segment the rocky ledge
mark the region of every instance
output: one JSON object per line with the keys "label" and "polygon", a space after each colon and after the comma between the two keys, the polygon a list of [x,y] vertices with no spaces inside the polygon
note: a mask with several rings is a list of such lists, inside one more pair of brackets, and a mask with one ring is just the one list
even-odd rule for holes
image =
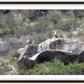
{"label": "rocky ledge", "polygon": [[51,61],[49,60],[54,59],[56,58],[62,61],[63,62],[65,63],[63,64],[68,64],[69,62],[73,63],[74,61],[78,59],[79,62],[83,62],[84,60],[84,43],[82,42],[80,42],[73,40],[65,38],[58,38],[52,37],[54,38],[48,39],[45,41],[39,44],[28,44],[23,48],[18,49],[18,50],[15,56],[15,59],[18,64],[20,63],[24,63],[28,68],[32,68],[36,63],[41,63],[45,61]]}

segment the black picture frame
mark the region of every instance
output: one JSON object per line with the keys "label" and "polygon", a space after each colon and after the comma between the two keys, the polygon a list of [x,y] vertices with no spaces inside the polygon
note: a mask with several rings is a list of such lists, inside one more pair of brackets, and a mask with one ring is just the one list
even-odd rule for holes
{"label": "black picture frame", "polygon": [[53,2],[55,1],[51,2],[53,1],[45,2],[47,1],[43,2],[44,1],[36,2],[31,2],[33,1],[29,2],[31,1],[27,2],[22,2],[24,1],[18,2],[19,1],[15,2],[15,1],[10,2],[6,2],[2,1],[4,2],[0,2],[0,4],[84,4],[84,2],[78,2],[80,1],[74,2],[76,1],[70,2],[72,1],[64,2]]}

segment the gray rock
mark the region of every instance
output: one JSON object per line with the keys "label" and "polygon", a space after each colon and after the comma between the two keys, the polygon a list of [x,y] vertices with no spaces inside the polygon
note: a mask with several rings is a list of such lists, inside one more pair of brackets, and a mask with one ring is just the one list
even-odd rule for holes
{"label": "gray rock", "polygon": [[45,41],[39,44],[30,44],[25,46],[25,47],[18,50],[17,53],[18,56],[17,57],[18,63],[24,63],[27,67],[31,68],[37,63],[41,63],[45,61],[50,61],[50,60],[55,58],[56,56],[56,58],[61,60],[61,61],[65,63],[63,64],[68,64],[68,62],[72,62],[72,64],[75,60],[79,59],[79,62],[82,62],[84,58],[84,43],[82,42],[77,42],[77,41],[65,38],[55,38],[53,37],[52,39],[48,39]]}

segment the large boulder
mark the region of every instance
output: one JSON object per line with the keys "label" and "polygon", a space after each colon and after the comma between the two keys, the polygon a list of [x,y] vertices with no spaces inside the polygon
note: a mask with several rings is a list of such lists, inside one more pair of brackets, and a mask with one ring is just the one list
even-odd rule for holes
{"label": "large boulder", "polygon": [[77,41],[65,38],[55,38],[53,37],[52,39],[48,39],[45,41],[39,44],[31,44],[27,45],[23,48],[19,49],[17,52],[16,58],[18,61],[16,62],[20,63],[24,63],[26,65],[30,68],[31,68],[37,63],[41,63],[45,61],[48,61],[55,58],[56,56],[56,58],[61,60],[61,61],[65,63],[63,64],[68,64],[69,62],[73,62],[78,59],[79,59],[79,62],[83,62],[84,56],[84,43],[82,42],[77,42]]}

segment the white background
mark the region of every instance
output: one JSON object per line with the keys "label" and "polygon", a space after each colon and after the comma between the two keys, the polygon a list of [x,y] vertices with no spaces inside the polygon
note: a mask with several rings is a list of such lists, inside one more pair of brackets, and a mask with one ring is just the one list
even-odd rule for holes
{"label": "white background", "polygon": [[84,80],[84,76],[83,75],[79,76],[81,75],[76,76],[78,75],[12,75],[6,76],[8,75],[2,75],[1,77],[0,75],[0,80]]}
{"label": "white background", "polygon": [[65,10],[72,9],[80,9],[84,10],[84,4],[24,4],[26,5],[22,4],[24,5],[20,4],[14,4],[16,5],[12,4],[0,4],[0,9],[27,9],[25,10],[32,9],[49,9],[47,10],[52,9],[67,9]]}
{"label": "white background", "polygon": [[[44,76],[40,75],[27,75],[29,76],[25,75],[12,75],[8,76],[6,75],[2,75],[1,77],[0,75],[0,80],[84,80],[84,76],[82,75],[77,75],[79,76],[75,75],[42,75]],[[84,5],[78,5],[72,4],[74,5],[65,4],[67,5],[63,4],[57,4],[51,5],[53,4],[49,5],[47,4],[43,5],[39,4],[40,5],[35,4],[37,5],[28,4],[24,5],[17,5],[19,4],[15,5],[11,4],[12,5],[6,4],[7,5],[3,4],[5,5],[1,4],[0,5],[0,9],[12,9],[10,10],[14,9],[12,10],[17,9],[22,9],[20,10],[24,9],[28,10],[26,9],[35,9],[33,10],[38,9],[49,9],[47,10],[54,9],[62,9],[60,10],[64,9],[68,10],[69,9],[84,9]],[[5,1],[7,0],[2,0]],[[60,82],[59,84],[61,84]]]}

